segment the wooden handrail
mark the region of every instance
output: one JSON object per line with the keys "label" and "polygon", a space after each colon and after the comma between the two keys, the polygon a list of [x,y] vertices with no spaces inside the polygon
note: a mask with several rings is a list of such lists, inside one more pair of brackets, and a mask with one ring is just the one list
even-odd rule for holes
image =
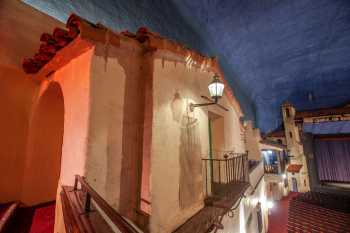
{"label": "wooden handrail", "polygon": [[10,223],[11,219],[11,217],[12,219],[16,210],[19,206],[20,203],[17,201],[12,203],[11,203],[7,209],[6,209],[4,214],[0,220],[0,233],[4,233],[7,232],[7,229]]}
{"label": "wooden handrail", "polygon": [[138,233],[138,231],[127,221],[114,209],[88,184],[85,179],[85,178],[78,175],[76,175],[75,178],[74,190],[77,191],[78,189],[78,181],[81,185],[82,190],[86,191],[87,197],[86,196],[85,207],[85,211],[88,212],[90,211],[90,207],[91,199],[91,197],[94,201],[108,217],[113,223],[121,232],[122,233]]}

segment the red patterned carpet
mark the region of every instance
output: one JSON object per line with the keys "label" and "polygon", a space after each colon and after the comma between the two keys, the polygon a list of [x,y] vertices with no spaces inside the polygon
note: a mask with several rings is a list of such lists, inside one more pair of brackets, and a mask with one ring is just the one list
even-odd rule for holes
{"label": "red patterned carpet", "polygon": [[10,221],[5,232],[10,233],[54,233],[55,209],[55,202],[50,202],[48,203],[44,203],[36,206],[28,207],[21,207],[16,209],[13,217]]}
{"label": "red patterned carpet", "polygon": [[298,195],[298,193],[293,192],[289,192],[291,193],[286,197],[283,197],[280,201],[275,203],[274,207],[270,210],[269,221],[268,233],[287,233],[288,212],[289,202],[290,199]]}
{"label": "red patterned carpet", "polygon": [[53,233],[54,231],[55,211],[55,204],[51,204],[51,205],[43,207],[36,209],[34,215],[32,224],[30,229],[30,233]]}

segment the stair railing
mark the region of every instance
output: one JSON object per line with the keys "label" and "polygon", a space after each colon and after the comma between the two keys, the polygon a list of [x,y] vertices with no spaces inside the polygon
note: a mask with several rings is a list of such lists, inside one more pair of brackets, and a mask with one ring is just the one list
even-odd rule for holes
{"label": "stair railing", "polygon": [[[74,187],[63,186],[63,192],[61,193],[62,201],[63,215],[67,233],[76,233],[95,232],[91,227],[91,223],[87,223],[89,214],[96,211],[91,208],[92,204],[103,212],[105,216],[107,216],[114,226],[122,233],[139,233],[140,231],[130,223],[113,208],[91,187],[87,182],[84,177],[77,175],[75,177]],[[75,193],[74,197],[83,196],[82,198],[78,198],[81,200],[81,205],[80,210],[77,203],[72,203],[73,198],[69,198],[69,193]],[[81,216],[87,216],[87,219],[81,220]]]}

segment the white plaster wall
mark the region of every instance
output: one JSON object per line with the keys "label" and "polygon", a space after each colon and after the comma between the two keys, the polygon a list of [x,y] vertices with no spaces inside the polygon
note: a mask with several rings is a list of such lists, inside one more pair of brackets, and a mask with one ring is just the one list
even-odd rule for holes
{"label": "white plaster wall", "polygon": [[[123,135],[125,88],[126,75],[120,59],[124,59],[126,51],[125,49],[97,44],[93,49],[74,59],[55,73],[53,80],[59,82],[62,88],[65,104],[65,127],[63,149],[61,180],[58,190],[59,197],[60,185],[73,185],[74,175],[78,174],[86,176],[88,183],[114,208],[118,210],[120,202],[120,194],[121,190],[120,183],[121,179]],[[58,197],[55,225],[55,232],[64,232],[60,199]],[[135,75],[137,64],[128,50],[130,57],[128,66],[130,75]],[[110,220],[106,218],[107,223],[111,224]]]}
{"label": "white plaster wall", "polygon": [[257,160],[261,160],[261,154],[259,146],[260,146],[260,142],[261,138],[260,134],[260,130],[256,128],[253,128],[253,124],[252,121],[248,121],[247,124],[247,126],[245,128],[245,142],[246,150],[248,151],[248,155],[249,159]]}
{"label": "white plaster wall", "polygon": [[64,131],[62,153],[60,183],[62,185],[72,185],[74,182],[74,175],[79,174],[84,176],[85,170],[86,151],[88,142],[88,126],[90,106],[90,68],[93,49],[92,49],[71,60],[67,65],[56,71],[53,75],[52,80],[58,82],[60,85],[63,93],[64,103]]}
{"label": "white plaster wall", "polygon": [[[259,180],[263,174],[263,163],[260,163],[250,174],[250,181],[252,186],[245,192],[245,196],[239,204],[237,208],[234,212],[234,217],[232,218],[227,215],[225,215],[222,222],[224,229],[217,231],[220,233],[258,233],[257,210],[257,203],[260,202],[262,211],[263,221],[263,228],[262,232],[266,232],[268,225],[268,210],[266,204],[266,196],[265,183],[264,179]],[[248,219],[251,213],[253,217],[248,225]],[[253,193],[253,189],[256,185],[256,189]],[[237,202],[234,206],[237,206]]]}
{"label": "white plaster wall", "polygon": [[[298,192],[306,192],[310,190],[309,179],[307,165],[302,143],[301,143],[299,130],[294,120],[295,114],[296,116],[296,111],[294,107],[290,105],[282,105],[282,109],[287,145],[287,147],[290,152],[290,156],[295,156],[291,158],[291,164],[301,164],[303,165],[300,172],[297,176],[298,186]],[[287,117],[286,112],[286,108],[288,108],[290,112],[290,117]],[[289,189],[292,190],[291,184],[293,183],[289,182]],[[292,137],[288,134],[291,132],[292,133]],[[304,182],[305,179],[305,184]]]}
{"label": "white plaster wall", "polygon": [[[125,81],[125,73],[122,67],[119,63],[118,58],[114,56],[105,57],[102,52],[104,48],[102,45],[97,45],[95,51],[95,53],[92,59],[91,78],[91,88],[90,92],[91,98],[91,111],[89,125],[89,131],[86,168],[86,174],[89,184],[114,207],[118,209],[120,192],[120,180],[122,153],[123,114]],[[118,51],[113,47],[111,47],[109,53],[115,53]]]}
{"label": "white plaster wall", "polygon": [[[163,233],[170,232],[185,221],[203,207],[203,195],[190,207],[186,209],[181,209],[179,202],[179,194],[180,170],[179,161],[180,133],[183,121],[186,117],[190,117],[198,122],[199,133],[201,148],[201,154],[206,157],[208,153],[209,146],[208,131],[208,110],[224,117],[225,133],[225,150],[234,150],[237,152],[245,152],[244,144],[241,137],[239,118],[236,112],[224,96],[219,103],[231,109],[227,112],[215,106],[201,108],[197,108],[192,112],[188,111],[188,104],[206,102],[199,96],[204,95],[208,95],[207,85],[212,81],[212,74],[195,69],[189,69],[182,63],[177,63],[156,58],[154,62],[153,85],[153,99],[154,103],[153,124],[153,133],[151,155],[151,180],[152,200],[151,233]],[[180,98],[175,98],[176,93],[179,94]]]}
{"label": "white plaster wall", "polygon": [[59,83],[63,94],[64,102],[64,127],[62,151],[60,178],[57,191],[55,218],[55,228],[54,232],[61,233],[65,233],[60,194],[62,185],[74,185],[74,174],[85,175],[85,169],[86,155],[88,140],[88,126],[90,107],[90,67],[94,49],[91,49],[73,59],[66,65],[54,73],[48,80],[41,83],[39,95],[44,92],[50,82],[53,81]]}

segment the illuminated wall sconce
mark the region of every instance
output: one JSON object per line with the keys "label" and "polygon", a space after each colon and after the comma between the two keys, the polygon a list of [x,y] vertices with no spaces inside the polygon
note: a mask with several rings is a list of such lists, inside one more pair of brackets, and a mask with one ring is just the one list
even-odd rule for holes
{"label": "illuminated wall sconce", "polygon": [[193,111],[195,107],[200,107],[212,105],[216,105],[225,110],[226,111],[228,111],[228,109],[223,106],[219,104],[218,105],[218,101],[223,95],[224,89],[224,85],[219,79],[219,77],[216,73],[213,78],[213,81],[208,85],[209,93],[211,97],[211,100],[210,98],[205,96],[200,96],[210,102],[207,103],[197,104],[190,103],[190,110]]}
{"label": "illuminated wall sconce", "polygon": [[274,203],[273,202],[269,200],[269,202],[268,200],[266,204],[268,209],[272,209],[274,205]]}
{"label": "illuminated wall sconce", "polygon": [[282,174],[282,178],[285,180],[287,177],[287,175],[286,174]]}

